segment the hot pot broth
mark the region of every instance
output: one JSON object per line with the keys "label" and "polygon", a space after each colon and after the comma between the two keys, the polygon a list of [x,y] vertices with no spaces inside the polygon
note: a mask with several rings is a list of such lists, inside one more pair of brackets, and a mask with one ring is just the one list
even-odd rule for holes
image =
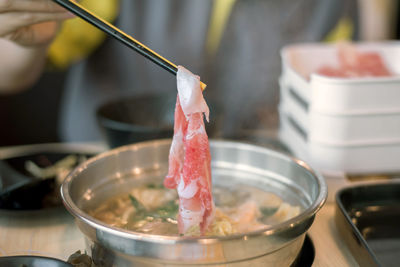
{"label": "hot pot broth", "polygon": [[[177,216],[179,207],[179,202],[176,190],[164,188],[161,181],[154,181],[136,186],[129,192],[110,197],[100,203],[97,207],[88,212],[93,217],[111,226],[133,231],[158,235],[178,236]],[[207,236],[223,236],[238,233],[244,233],[263,228],[267,225],[272,225],[280,223],[298,215],[304,209],[299,205],[289,204],[273,193],[262,190],[250,185],[236,184],[229,187],[214,184],[213,195],[216,207],[214,220],[205,232]],[[201,233],[199,228],[192,228],[184,235],[197,236]]]}

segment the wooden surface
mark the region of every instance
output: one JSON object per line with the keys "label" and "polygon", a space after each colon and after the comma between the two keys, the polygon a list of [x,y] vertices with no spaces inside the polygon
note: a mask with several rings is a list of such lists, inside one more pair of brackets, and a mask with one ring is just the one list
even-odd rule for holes
{"label": "wooden surface", "polygon": [[73,253],[79,249],[84,250],[84,241],[83,237],[75,225],[73,218],[64,208],[47,212],[42,212],[18,215],[6,214],[1,213],[0,222],[0,255],[39,255],[59,258],[65,260]]}
{"label": "wooden surface", "polygon": [[315,220],[309,231],[309,234],[314,244],[316,255],[313,266],[317,267],[338,266],[344,267],[349,266],[359,266],[349,251],[346,245],[340,237],[335,225],[334,220],[335,205],[332,203],[327,203],[320,211],[317,215]]}
{"label": "wooden surface", "polygon": [[[75,225],[72,216],[67,213],[64,209],[60,209],[49,212],[42,212],[22,215],[0,214],[0,256],[25,254],[49,256],[66,260],[68,256],[76,251],[85,249],[83,237]],[[316,257],[313,266],[317,267],[334,266],[357,266],[356,262],[339,236],[333,221],[334,210],[335,208],[333,204],[326,204],[319,212],[314,223],[310,229],[309,234],[314,243],[316,250]]]}

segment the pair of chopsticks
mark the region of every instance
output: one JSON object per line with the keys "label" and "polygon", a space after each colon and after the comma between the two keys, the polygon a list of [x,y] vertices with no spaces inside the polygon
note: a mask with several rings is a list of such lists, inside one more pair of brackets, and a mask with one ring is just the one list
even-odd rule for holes
{"label": "pair of chopsticks", "polygon": [[[178,70],[176,65],[163,57],[135,39],[118,28],[97,16],[77,3],[69,0],[52,0],[79,17],[103,31],[114,38],[140,54],[158,65],[176,76]],[[203,91],[207,85],[201,82],[201,87]]]}

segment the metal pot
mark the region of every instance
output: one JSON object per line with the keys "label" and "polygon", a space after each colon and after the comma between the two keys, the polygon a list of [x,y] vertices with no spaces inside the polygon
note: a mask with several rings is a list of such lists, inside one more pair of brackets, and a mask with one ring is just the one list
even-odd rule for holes
{"label": "metal pot", "polygon": [[66,179],[62,187],[62,196],[65,206],[76,218],[76,223],[85,236],[89,252],[98,266],[188,266],[192,265],[227,266],[289,266],[295,259],[301,248],[306,232],[313,222],[316,213],[324,203],[327,193],[327,187],[322,177],[310,169],[304,162],[265,148],[242,143],[222,141],[211,141],[213,184],[227,185],[235,183],[250,184],[278,194],[284,201],[301,204],[305,209],[299,215],[284,222],[258,231],[224,237],[212,237],[190,238],[174,236],[161,236],[139,233],[112,227],[91,217],[88,212],[107,198],[127,191],[141,179],[154,179],[154,177],[163,177],[167,171],[170,140],[158,140],[118,148],[104,153],[89,160],[74,170]]}

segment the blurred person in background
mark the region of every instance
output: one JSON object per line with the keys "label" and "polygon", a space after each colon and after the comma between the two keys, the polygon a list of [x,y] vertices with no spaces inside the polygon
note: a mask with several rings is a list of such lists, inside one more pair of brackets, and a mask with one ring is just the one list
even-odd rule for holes
{"label": "blurred person in background", "polygon": [[[359,36],[359,23],[356,0],[303,0],[299,1],[285,0],[187,0],[81,0],[82,5],[114,24],[161,55],[201,76],[208,88],[205,92],[205,98],[218,102],[222,109],[223,120],[220,126],[222,136],[236,136],[246,130],[263,129],[273,129],[277,127],[278,82],[280,71],[280,50],[284,45],[299,42],[331,41],[341,39],[356,40]],[[55,38],[59,22],[72,16],[47,0],[2,0],[0,7],[0,90],[13,91],[28,87],[40,76],[46,56],[50,66],[69,69],[60,109],[60,136],[63,141],[95,141],[101,139],[95,117],[95,111],[102,103],[124,96],[176,91],[176,80],[172,75],[116,41],[109,38],[95,28],[78,18],[66,21]],[[36,24],[43,21],[47,23]]]}

